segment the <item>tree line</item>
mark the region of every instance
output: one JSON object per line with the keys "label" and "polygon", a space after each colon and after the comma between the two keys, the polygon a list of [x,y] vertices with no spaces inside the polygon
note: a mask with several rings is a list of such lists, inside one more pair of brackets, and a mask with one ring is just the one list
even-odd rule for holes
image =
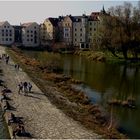
{"label": "tree line", "polygon": [[[100,30],[100,47],[101,45],[103,49],[108,50],[115,56],[119,58],[118,53],[122,53],[124,58],[127,59],[125,60],[132,59],[139,60],[140,48],[140,1],[138,1],[138,3],[136,7],[132,6],[132,4],[128,2],[126,2],[122,5],[114,7],[110,7],[107,12],[108,13],[101,15],[102,23]],[[131,58],[129,57],[128,53],[131,54]]]}

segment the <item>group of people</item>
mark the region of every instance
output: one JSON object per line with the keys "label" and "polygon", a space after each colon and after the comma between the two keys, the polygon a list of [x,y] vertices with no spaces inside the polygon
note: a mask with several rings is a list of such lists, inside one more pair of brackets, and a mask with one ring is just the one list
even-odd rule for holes
{"label": "group of people", "polygon": [[25,95],[27,95],[27,93],[30,93],[32,89],[32,86],[30,82],[25,82],[27,81],[23,82],[20,82],[18,86],[19,88],[18,92],[19,94],[24,92]]}
{"label": "group of people", "polygon": [[21,119],[19,118],[21,117],[16,117],[15,114],[11,113],[10,114],[10,118],[8,120],[8,125],[10,125],[12,123],[17,123],[17,127],[13,129],[13,138],[16,138],[16,136],[29,136],[29,133],[25,131],[24,125]]}
{"label": "group of people", "polygon": [[22,124],[18,124],[15,130],[13,130],[13,138],[16,138],[16,134],[18,136],[26,136],[26,132],[24,126]]}

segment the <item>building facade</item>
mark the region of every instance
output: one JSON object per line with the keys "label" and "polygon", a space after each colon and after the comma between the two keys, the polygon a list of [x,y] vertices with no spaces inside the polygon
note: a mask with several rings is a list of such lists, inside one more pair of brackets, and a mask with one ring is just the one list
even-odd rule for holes
{"label": "building facade", "polygon": [[75,17],[73,24],[73,45],[76,47],[80,47],[80,49],[90,48],[89,47],[89,45],[87,41],[87,32],[88,20],[88,16],[84,15],[82,16],[75,16],[74,19]]}
{"label": "building facade", "polygon": [[98,47],[99,41],[100,41],[98,36],[99,34],[100,20],[99,18],[100,14],[99,12],[95,12],[91,13],[91,14],[88,19],[88,27],[87,31],[88,41],[92,49],[97,49]]}
{"label": "building facade", "polygon": [[0,44],[3,45],[12,45],[14,42],[14,28],[8,23],[10,22],[5,21],[4,22],[0,22]]}
{"label": "building facade", "polygon": [[53,42],[54,40],[54,42],[58,40],[58,34],[59,36],[58,29],[58,20],[59,22],[58,18],[49,18],[45,20],[43,24],[41,24],[40,30],[41,44],[43,45],[47,45],[50,41]]}
{"label": "building facade", "polygon": [[63,41],[65,44],[66,45],[71,46],[73,43],[73,24],[74,16],[73,18],[70,14],[68,17],[68,15],[65,17],[64,18],[62,21],[63,33]]}
{"label": "building facade", "polygon": [[22,30],[22,45],[26,47],[36,47],[40,45],[40,33],[39,29],[40,31],[39,25],[35,22],[29,22],[31,23],[27,23],[21,24]]}

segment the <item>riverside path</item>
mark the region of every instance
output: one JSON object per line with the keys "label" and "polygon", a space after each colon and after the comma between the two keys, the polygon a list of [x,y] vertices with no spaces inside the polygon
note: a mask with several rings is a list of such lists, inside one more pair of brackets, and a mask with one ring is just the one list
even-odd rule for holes
{"label": "riverside path", "polygon": [[[10,57],[9,64],[5,64],[1,59],[0,66],[3,71],[4,75],[4,79],[7,86],[12,92],[12,97],[11,95],[12,100],[12,104],[16,109],[16,110],[12,112],[17,116],[22,116],[24,119],[25,129],[29,132],[30,132],[33,137],[33,138],[42,139],[97,139],[102,137],[90,130],[88,130],[78,122],[67,116],[60,110],[55,107],[41,91],[34,83],[24,71],[20,68],[19,72],[15,70],[13,59],[12,61]],[[31,83],[33,87],[32,89],[34,92],[29,94],[28,96],[20,95],[18,93],[18,87],[17,85],[22,81],[26,81]],[[0,47],[0,54],[5,53],[5,48],[1,46]]]}

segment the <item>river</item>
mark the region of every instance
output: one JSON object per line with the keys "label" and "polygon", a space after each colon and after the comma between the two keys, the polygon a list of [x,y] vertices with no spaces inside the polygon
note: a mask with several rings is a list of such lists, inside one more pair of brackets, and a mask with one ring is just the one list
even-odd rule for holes
{"label": "river", "polygon": [[30,52],[25,51],[25,55],[26,54],[31,57],[39,60],[44,63],[49,61],[52,59],[53,61],[57,61],[61,67],[63,71],[63,73],[67,75],[71,75],[73,78],[84,81],[84,84],[80,85],[75,88],[77,88],[84,91],[89,97],[93,103],[97,103],[101,105],[109,112],[110,108],[107,103],[110,99],[118,99],[122,101],[124,101],[128,99],[129,98],[134,98],[136,103],[136,108],[134,109],[129,108],[120,106],[113,107],[112,110],[113,116],[117,121],[121,129],[120,130],[125,133],[131,138],[140,138],[140,85],[139,87],[140,81],[140,72],[139,67],[130,66],[119,64],[111,64],[99,62],[94,62],[79,56],[69,55],[63,55],[44,52],[34,52],[30,51]]}

